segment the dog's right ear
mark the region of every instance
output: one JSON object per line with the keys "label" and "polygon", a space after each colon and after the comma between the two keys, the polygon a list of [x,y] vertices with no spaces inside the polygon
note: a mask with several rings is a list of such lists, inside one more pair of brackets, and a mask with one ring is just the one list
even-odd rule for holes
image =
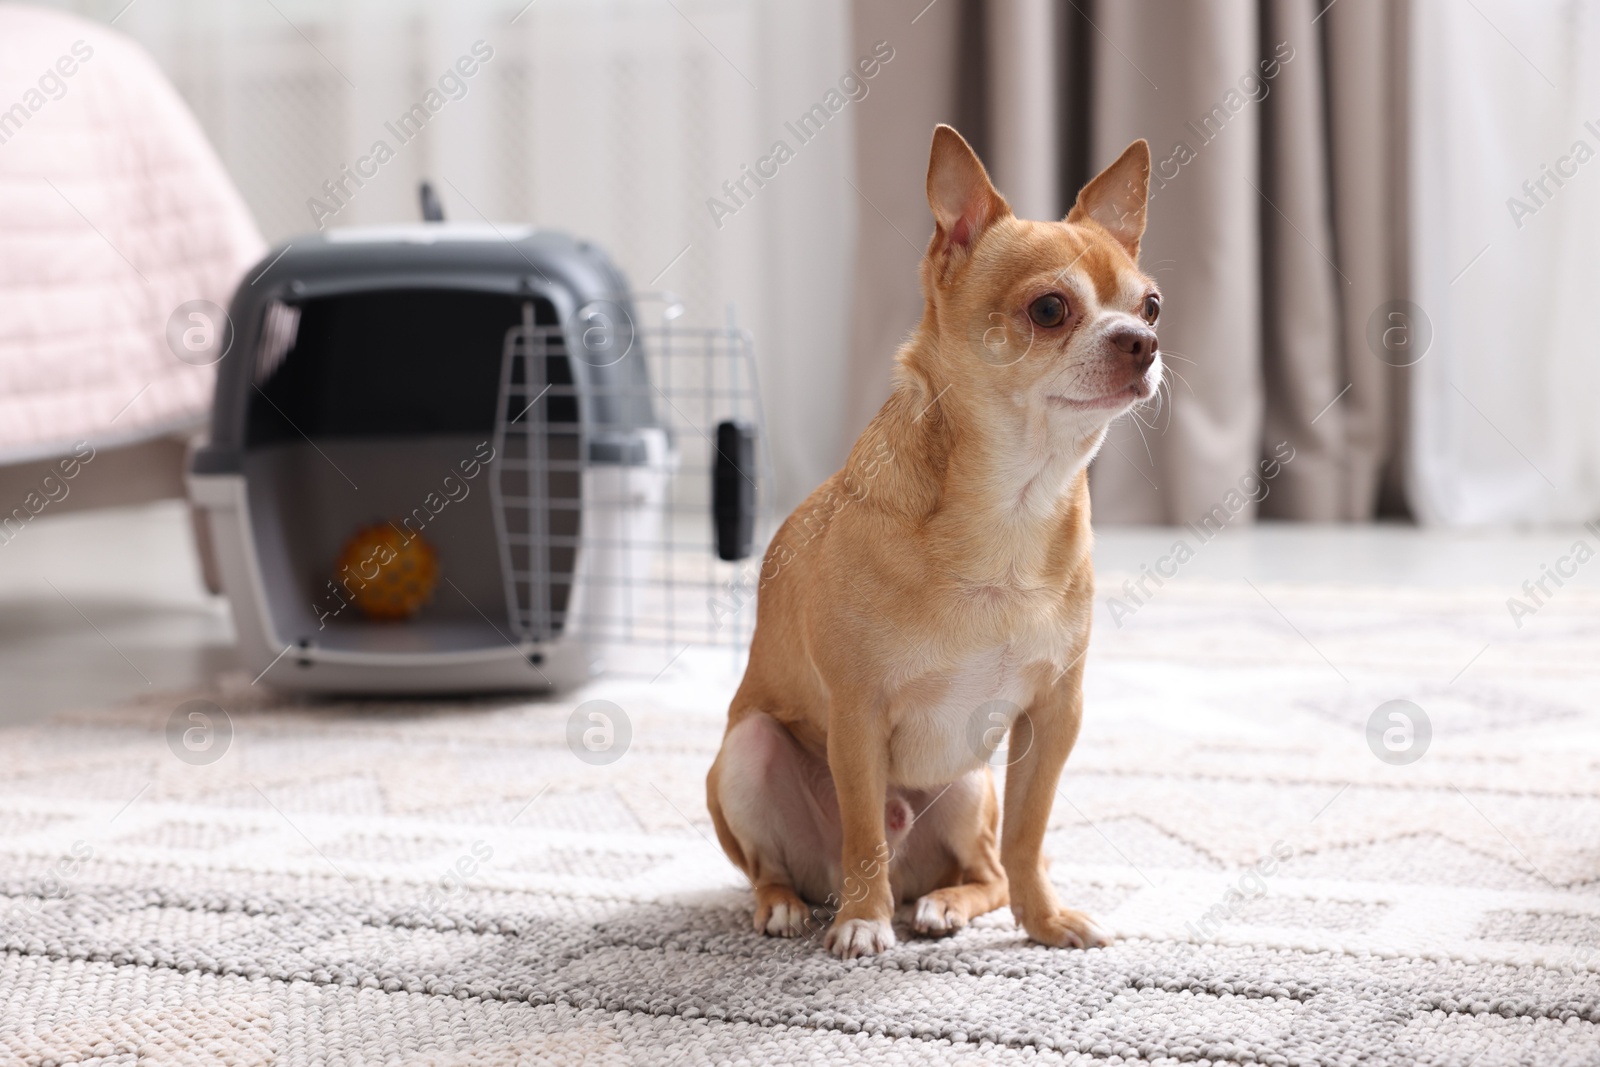
{"label": "dog's right ear", "polygon": [[1009,205],[993,186],[983,165],[966,141],[951,126],[939,124],[934,131],[927,181],[927,195],[937,228],[929,253],[947,255],[969,251],[981,233],[997,220],[1010,214]]}

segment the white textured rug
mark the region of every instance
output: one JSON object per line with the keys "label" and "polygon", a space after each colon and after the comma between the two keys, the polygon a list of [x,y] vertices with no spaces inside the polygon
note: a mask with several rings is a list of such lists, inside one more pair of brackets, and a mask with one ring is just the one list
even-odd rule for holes
{"label": "white textured rug", "polygon": [[[1445,594],[1172,582],[1118,629],[1103,613],[1089,664],[1089,711],[1047,841],[1064,899],[1092,910],[1123,938],[1112,948],[1077,953],[1028,945],[1001,913],[943,942],[908,939],[882,957],[849,963],[750,931],[750,897],[711,839],[702,786],[733,680],[691,651],[653,684],[611,685],[553,703],[297,704],[246,685],[64,716],[0,740],[0,1064],[933,1063],[1600,1064],[1600,601],[1569,590],[1515,629],[1500,592]],[[632,727],[625,754],[608,765],[580,761],[566,741],[574,706],[597,697],[616,702]],[[1432,726],[1425,752],[1404,764],[1404,730],[1368,746],[1368,718],[1394,698],[1420,705]],[[169,736],[174,709],[195,697],[227,709],[209,741],[186,711]]]}

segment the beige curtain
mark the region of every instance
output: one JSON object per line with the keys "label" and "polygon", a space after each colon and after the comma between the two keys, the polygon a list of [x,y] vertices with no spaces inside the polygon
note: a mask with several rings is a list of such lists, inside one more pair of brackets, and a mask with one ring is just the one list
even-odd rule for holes
{"label": "beige curtain", "polygon": [[970,22],[960,2],[917,3],[912,0],[856,0],[853,6],[854,54],[868,54],[878,41],[888,41],[896,57],[856,112],[857,165],[854,184],[858,219],[846,418],[848,440],[840,442],[842,457],[888,395],[894,352],[921,316],[922,302],[916,278],[922,252],[932,230],[925,192],[928,153],[933,127],[940,122],[958,124],[966,116],[958,105],[970,58],[964,43]]}
{"label": "beige curtain", "polygon": [[[1091,472],[1094,508],[1099,521],[1177,523],[1197,520],[1243,485],[1249,500],[1233,521],[1261,516],[1338,522],[1403,512],[1398,457],[1405,385],[1402,355],[1373,344],[1405,296],[1404,37],[1408,17],[1401,0],[1118,0],[945,2],[857,0],[857,42],[895,41],[897,81],[880,85],[858,114],[858,183],[862,203],[853,327],[851,428],[862,427],[886,394],[893,349],[921,312],[914,265],[930,228],[922,189],[932,124],[951,121],[969,135],[1019,212],[1041,218],[1061,215],[1081,183],[1141,135],[1151,142],[1157,173],[1142,261],[1165,291],[1161,346],[1171,356],[1172,388],[1163,407],[1117,424]],[[1285,455],[1285,442],[1295,457],[1262,481],[1262,460]]]}

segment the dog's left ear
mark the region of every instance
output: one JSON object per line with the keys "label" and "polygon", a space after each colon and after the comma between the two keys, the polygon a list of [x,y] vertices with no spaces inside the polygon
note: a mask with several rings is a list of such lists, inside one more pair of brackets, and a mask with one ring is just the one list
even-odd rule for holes
{"label": "dog's left ear", "polygon": [[1009,205],[993,186],[981,161],[957,131],[948,125],[940,124],[935,128],[927,179],[927,195],[937,226],[934,244],[929,251],[951,253],[969,251],[981,233],[997,220],[1010,214]]}
{"label": "dog's left ear", "polygon": [[1148,142],[1140,138],[1128,146],[1119,158],[1088,183],[1080,192],[1065,220],[1071,224],[1092,220],[1107,230],[1136,261],[1141,239],[1145,230],[1151,160]]}

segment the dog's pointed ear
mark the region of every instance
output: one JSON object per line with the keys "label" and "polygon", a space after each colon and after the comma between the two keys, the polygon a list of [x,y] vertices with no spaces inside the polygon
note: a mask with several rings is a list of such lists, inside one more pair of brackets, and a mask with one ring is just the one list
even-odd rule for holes
{"label": "dog's pointed ear", "polygon": [[1119,158],[1083,187],[1065,220],[1070,223],[1094,221],[1105,229],[1137,260],[1141,238],[1145,232],[1151,162],[1148,142],[1140,138],[1128,146]]}
{"label": "dog's pointed ear", "polygon": [[957,131],[948,125],[939,124],[934,131],[927,180],[927,196],[938,228],[931,251],[953,252],[969,250],[983,231],[997,220],[1010,214],[1009,205],[993,186],[981,161]]}

